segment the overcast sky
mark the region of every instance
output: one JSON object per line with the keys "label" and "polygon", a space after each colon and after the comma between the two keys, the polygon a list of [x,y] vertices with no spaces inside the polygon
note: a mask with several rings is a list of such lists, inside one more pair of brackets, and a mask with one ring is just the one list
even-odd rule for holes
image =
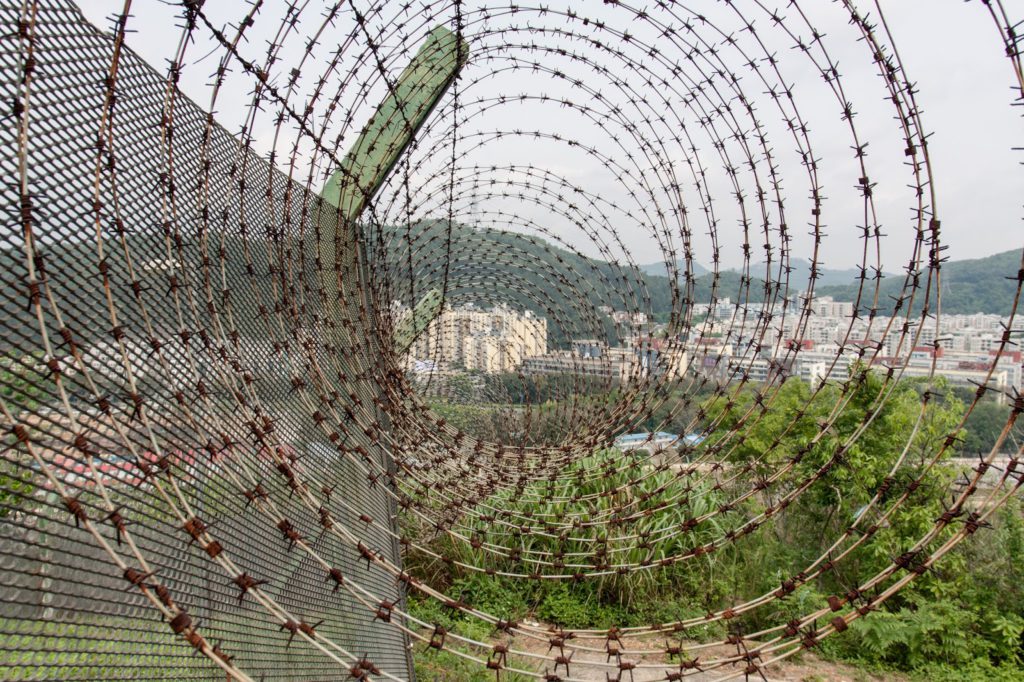
{"label": "overcast sky", "polygon": [[[982,4],[950,0],[888,0],[881,3],[907,71],[918,84],[925,125],[934,133],[930,142],[945,242],[953,259],[974,258],[1024,246],[1021,153],[1010,150],[1024,145],[1021,109],[1012,109],[1012,71],[992,22]],[[848,98],[856,105],[858,133],[870,144],[871,179],[878,185],[878,213],[886,233],[882,266],[897,271],[908,256],[913,239],[910,209],[913,203],[899,131],[868,53],[836,3],[811,0],[802,4],[815,25],[825,32],[829,51],[838,62]],[[763,18],[756,23],[770,50],[779,54],[785,79],[794,83],[799,110],[810,125],[815,154],[822,162],[827,239],[821,256],[827,268],[851,267],[859,262],[860,201],[853,185],[860,173],[852,162],[850,137],[820,77]],[[531,164],[618,207],[631,205],[621,185],[592,159],[553,143],[508,140],[460,155],[460,164]],[[484,190],[460,208],[462,218],[494,226],[528,231],[538,224],[589,255],[600,255],[591,239],[549,209],[491,197]],[[747,75],[742,84],[765,118],[781,168],[794,237],[794,256],[809,257],[810,242],[804,216],[809,214],[807,175],[800,168],[794,144],[771,114],[763,89]],[[506,107],[489,110],[474,118],[466,132],[522,129],[568,133],[602,151],[609,146],[604,131],[580,126],[569,112],[548,106],[543,109]],[[129,45],[163,72],[178,43],[177,9],[160,0],[134,0]],[[739,216],[719,161],[706,138],[696,154],[712,170],[707,181],[719,211],[718,237],[725,267],[741,262]],[[180,87],[204,107],[210,103],[209,77],[223,51],[201,34],[199,43],[189,49]],[[578,98],[559,81],[519,73],[484,79],[470,91],[475,97],[529,93]],[[662,246],[639,225],[622,216],[611,229],[625,236],[622,246],[609,246],[613,257],[623,257],[622,249],[637,263],[661,260]],[[252,82],[236,70],[215,107],[218,119],[232,131],[240,126],[249,104]],[[285,0],[269,0],[241,49],[262,58],[268,40],[279,28]],[[286,74],[293,66],[324,3],[311,2],[310,17],[286,43],[278,68]],[[629,25],[621,11],[596,2],[569,4],[581,15]],[[219,0],[205,3],[214,21],[227,21],[248,9],[248,3]],[[267,152],[275,140],[272,110],[259,116],[255,132],[256,146]],[[424,205],[424,218],[444,190],[444,180],[430,180],[430,159],[425,159],[413,182],[437,186]],[[743,28],[721,3],[694,3],[731,32]],[[88,16],[100,26],[121,1],[88,0],[81,3]],[[479,78],[495,67],[481,58],[488,46],[471,44],[472,60],[463,78]],[[706,228],[695,222],[693,244],[698,262],[710,262],[711,244]],[[325,46],[337,46],[352,23],[343,15],[333,36],[329,30],[321,39]],[[409,20],[409,49],[414,49],[427,29]],[[276,143],[279,153],[289,153],[293,129],[283,129]],[[536,26],[564,27],[566,21],[530,16]],[[644,210],[643,197],[623,211],[636,216]],[[507,180],[522,176],[511,170],[490,175]],[[352,108],[357,117],[368,116],[373,107]],[[443,104],[434,117],[450,116],[452,110]],[[670,160],[683,166],[685,154],[681,151]],[[492,26],[526,21],[494,19]],[[501,215],[516,216],[503,226]],[[719,41],[720,36],[708,32],[708,40]],[[741,179],[749,195],[753,186]],[[867,11],[875,3],[861,2]]]}

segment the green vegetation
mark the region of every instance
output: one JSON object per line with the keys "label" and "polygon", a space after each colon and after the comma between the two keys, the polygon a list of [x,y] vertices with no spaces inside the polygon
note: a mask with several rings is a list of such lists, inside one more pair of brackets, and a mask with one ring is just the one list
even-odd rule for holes
{"label": "green vegetation", "polygon": [[[458,655],[448,650],[454,648],[464,653],[470,654],[481,660],[486,660],[491,652],[487,649],[449,644],[442,650],[434,649],[425,644],[417,644],[414,651],[414,662],[417,679],[443,682],[494,682],[494,673],[479,663]],[[407,601],[410,612],[414,617],[443,626],[446,631],[478,641],[487,641],[493,638],[494,630],[479,621],[472,621],[454,616],[452,612],[434,600],[411,598]],[[522,675],[503,673],[501,679],[511,682],[524,682],[533,679]],[[486,598],[493,604],[507,603],[511,599],[491,592]],[[510,659],[509,664],[513,666],[521,665],[525,670],[531,666]],[[487,584],[482,584],[483,589],[487,589]]]}
{"label": "green vegetation", "polygon": [[[638,511],[654,510],[631,528],[601,526],[585,530],[564,541],[545,535],[502,536],[491,524],[478,523],[466,531],[480,540],[546,553],[548,562],[560,552],[571,565],[571,552],[584,552],[593,559],[593,538],[606,548],[611,563],[679,555],[734,528],[838,454],[838,462],[793,504],[752,533],[714,552],[654,570],[581,581],[506,579],[463,570],[410,553],[405,562],[409,571],[481,610],[503,619],[531,618],[569,628],[644,625],[693,617],[778,589],[780,583],[812,562],[863,513],[863,524],[879,523],[878,531],[844,558],[836,570],[825,572],[792,595],[725,623],[717,622],[687,634],[694,640],[721,639],[728,631],[752,632],[822,607],[829,595],[847,593],[854,579],[873,576],[922,537],[944,510],[944,494],[956,473],[950,464],[927,465],[944,440],[956,431],[965,404],[941,381],[926,394],[919,382],[905,381],[894,387],[881,408],[876,407],[884,382],[876,373],[858,370],[849,399],[833,427],[812,445],[812,438],[841,397],[838,388],[826,387],[812,399],[809,387],[797,380],[787,382],[762,418],[739,423],[740,416],[756,405],[753,391],[702,402],[708,416],[721,422],[716,435],[738,425],[737,434],[727,443],[720,434],[701,445],[717,457],[739,465],[757,458],[774,468],[803,452],[793,471],[764,493],[683,533],[670,534],[649,554],[623,535],[632,530],[655,537],[750,487],[713,489],[661,471],[638,485],[626,485],[642,471],[642,461],[609,452],[598,453],[565,473],[557,483],[536,482],[518,494],[502,493],[488,501],[496,507],[532,513],[535,520],[567,511],[565,499],[625,486],[615,494],[595,496],[589,508],[575,511],[596,516],[633,501]],[[900,671],[918,679],[1020,679],[1024,674],[1024,508],[1015,502],[994,515],[991,523],[867,617],[856,620],[848,632],[823,640],[817,654],[874,671]],[[439,553],[484,567],[529,574],[537,565],[475,550],[423,529],[423,536]],[[908,450],[890,491],[869,511],[863,511],[905,446]],[[903,505],[883,522],[879,517],[917,477],[922,481]],[[872,412],[877,413],[853,445],[843,449],[843,439]],[[617,471],[578,484],[573,472]],[[473,627],[471,619],[446,613],[446,621],[457,627]],[[927,546],[931,551],[959,525],[955,523]],[[573,568],[542,567],[546,571],[571,574]],[[666,500],[677,500],[665,509],[655,509]]]}
{"label": "green vegetation", "polygon": [[[1005,404],[1000,404],[991,399],[979,403],[968,417],[965,427],[966,432],[961,451],[967,454],[983,453],[987,454],[995,445],[1012,412],[1012,406]],[[1024,420],[1018,419],[1010,431],[1001,449],[1002,452],[1013,452],[1024,440]]]}

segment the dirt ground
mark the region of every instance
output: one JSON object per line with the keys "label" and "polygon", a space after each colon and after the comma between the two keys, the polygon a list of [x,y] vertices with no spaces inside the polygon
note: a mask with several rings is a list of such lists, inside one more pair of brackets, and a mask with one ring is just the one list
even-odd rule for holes
{"label": "dirt ground", "polygon": [[[509,664],[550,672],[577,680],[600,682],[619,679],[624,682],[648,682],[665,681],[667,673],[680,671],[678,663],[669,662],[665,653],[642,655],[622,654],[621,660],[638,664],[635,669],[620,672],[616,658],[603,650],[607,642],[603,640],[573,640],[575,645],[600,650],[595,652],[578,650],[573,653],[567,669],[563,663],[555,670],[550,662],[544,664],[538,659],[517,658]],[[896,675],[875,676],[852,666],[823,660],[808,652],[790,659],[764,667],[763,674],[754,673],[746,677],[741,666],[726,667],[688,676],[684,679],[700,682],[707,682],[730,679],[775,682],[868,682],[879,680],[898,682],[907,678]],[[549,642],[520,635],[508,642],[509,648],[549,657],[560,654],[556,648],[549,651]],[[626,649],[663,649],[666,644],[665,637],[646,636],[622,640]],[[717,646],[693,652],[699,659],[711,659],[736,654],[736,647]],[[571,650],[567,647],[563,651],[567,657]]]}

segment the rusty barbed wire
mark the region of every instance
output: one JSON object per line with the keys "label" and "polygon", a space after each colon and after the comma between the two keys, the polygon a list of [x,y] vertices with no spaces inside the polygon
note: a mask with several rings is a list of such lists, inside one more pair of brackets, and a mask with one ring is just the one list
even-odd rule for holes
{"label": "rusty barbed wire", "polygon": [[[588,7],[452,3],[167,1],[177,21],[166,63],[150,65],[131,36],[153,8],[126,0],[105,30],[96,30],[70,0],[1,1],[4,120],[0,124],[5,178],[0,265],[4,306],[0,404],[6,433],[0,478],[3,633],[10,643],[0,668],[21,678],[268,679],[411,679],[413,646],[450,652],[495,673],[569,682],[583,662],[614,680],[677,679],[700,674],[763,679],[768,666],[850,628],[980,530],[1024,483],[1021,445],[1009,445],[1024,397],[993,379],[999,360],[1016,352],[1024,257],[994,356],[956,428],[920,446],[932,404],[944,399],[936,362],[943,264],[947,261],[925,114],[879,3],[831,2],[828,38],[821,8],[756,0],[717,3],[699,12],[674,1],[642,7],[616,0]],[[479,610],[451,587],[412,574],[409,559],[481,576],[570,583],[640,577],[739,550],[841,471],[890,400],[916,348],[934,349],[915,420],[867,502],[810,563],[790,567],[777,588],[664,623],[570,630]],[[820,378],[768,443],[750,442],[756,429],[772,425],[810,329],[829,233],[859,255],[856,298]],[[1012,408],[996,445],[943,491],[930,489],[976,404],[994,392]],[[876,547],[891,521],[939,492],[950,499],[928,530],[876,572],[854,574],[858,549]],[[1024,102],[1019,18],[998,0],[975,4],[994,26],[991,58],[1009,61],[1015,107]],[[883,290],[883,191],[911,207],[899,228],[912,234],[897,297]],[[698,437],[648,459],[602,456],[623,433],[645,428],[647,448],[670,422]],[[485,642],[409,612],[409,594],[494,628]],[[835,45],[846,38],[874,71],[874,91],[841,73]],[[804,596],[799,614],[749,633],[746,618]],[[885,101],[889,138],[859,121],[864,93]],[[848,144],[843,158],[811,130],[828,116]],[[808,587],[827,575],[845,588],[823,598]],[[698,643],[692,633],[719,622],[727,637]],[[444,408],[451,402],[479,411],[471,424]],[[641,330],[658,312],[664,337]]]}

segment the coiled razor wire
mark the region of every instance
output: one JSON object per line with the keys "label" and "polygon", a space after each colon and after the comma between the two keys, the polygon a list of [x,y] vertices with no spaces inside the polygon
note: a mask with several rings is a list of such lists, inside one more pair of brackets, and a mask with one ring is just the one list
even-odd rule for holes
{"label": "coiled razor wire", "polygon": [[[409,645],[448,650],[494,672],[569,681],[575,652],[600,653],[609,680],[644,672],[669,681],[707,672],[760,677],[769,665],[848,629],[978,531],[1023,482],[1019,448],[1000,468],[994,464],[1024,406],[1016,390],[981,381],[967,416],[987,393],[1002,391],[1012,410],[998,442],[958,484],[935,525],[876,575],[844,575],[849,588],[772,627],[698,645],[685,639],[695,628],[764,610],[843,565],[901,510],[919,504],[924,477],[956,447],[958,429],[938,440],[914,468],[905,467],[935,391],[925,389],[918,417],[866,507],[817,559],[782,578],[778,589],[703,615],[644,626],[572,631],[485,613],[403,569],[403,553],[464,571],[524,580],[581,582],[658,571],[718,552],[771,522],[838,468],[892,395],[913,348],[940,344],[921,335],[941,315],[944,245],[925,120],[879,5],[842,0],[829,5],[876,74],[872,96],[884,98],[888,116],[862,126],[852,92],[809,5],[795,2],[488,4],[455,2],[174,2],[176,48],[153,67],[131,50],[133,28],[153,6],[126,0],[103,31],[94,28],[68,0],[2,0],[3,202],[3,334],[2,621],[5,677],[28,679],[320,679],[410,679]],[[507,368],[514,381],[470,391],[506,427],[490,439],[450,424],[430,402],[456,390],[444,371],[442,312],[470,305],[534,311],[517,344],[544,331],[547,346],[630,341],[634,316],[668,308],[665,337],[616,370],[606,356],[564,352],[549,400],[532,398],[524,362]],[[757,458],[735,463],[751,429],[770,418],[801,346],[786,339],[804,337],[829,232],[850,235],[859,255],[859,291],[828,377],[850,351],[882,379],[860,422],[842,420],[868,369],[824,381]],[[588,459],[656,415],[685,415],[706,444],[655,460]],[[987,1],[972,8],[991,17],[991,60],[1004,59],[1015,106],[1024,101],[1019,17],[1008,2]],[[903,196],[912,213],[898,227],[911,243],[898,298],[883,293],[882,192]],[[409,615],[405,594],[430,598],[515,638],[483,643]],[[849,156],[816,152],[808,101],[841,122]],[[828,387],[839,397],[798,452],[784,451],[784,439]],[[1023,263],[996,357],[1014,349]],[[664,271],[648,278],[632,250],[643,239],[657,246]],[[810,474],[797,465],[830,434],[841,444]],[[197,71],[209,80],[209,101],[191,102],[178,85]],[[828,192],[845,195],[842,214],[829,213],[825,170],[855,179]],[[732,307],[724,326],[693,312],[700,305]],[[430,359],[426,379],[409,371],[410,351]],[[763,383],[752,379],[752,364],[766,356],[773,369]],[[710,290],[698,282],[698,261],[712,263]],[[700,511],[690,499],[710,489],[717,500]],[[704,341],[715,334],[734,349],[730,357]],[[724,275],[737,250],[743,261],[735,281]],[[811,262],[808,278],[794,277],[797,255]],[[868,150],[881,122],[894,134]],[[881,144],[900,145],[896,170]],[[218,120],[228,110],[241,126],[228,130]],[[708,393],[727,410],[706,410]]]}

